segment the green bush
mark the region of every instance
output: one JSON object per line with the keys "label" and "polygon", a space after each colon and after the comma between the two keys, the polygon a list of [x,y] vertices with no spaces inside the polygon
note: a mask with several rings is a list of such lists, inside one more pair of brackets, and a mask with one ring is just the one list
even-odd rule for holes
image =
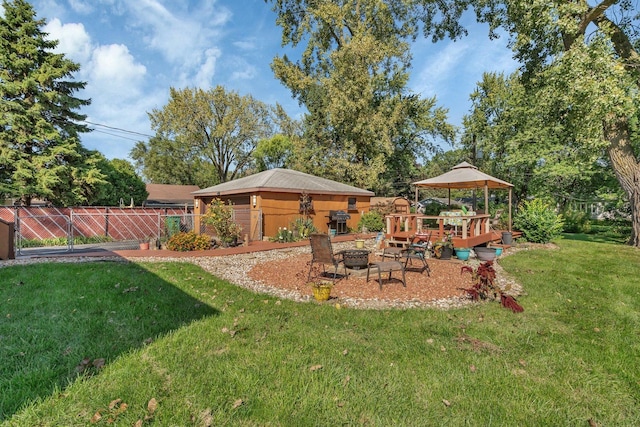
{"label": "green bush", "polygon": [[286,228],[279,227],[277,234],[277,235],[270,239],[270,241],[283,243],[292,242],[296,240],[294,235],[293,230],[288,229],[285,227]]}
{"label": "green bush", "polygon": [[571,233],[589,233],[591,230],[591,222],[589,217],[587,213],[583,211],[580,211],[568,209],[563,212],[564,226],[564,232]]}
{"label": "green bush", "polygon": [[228,205],[218,198],[213,199],[208,207],[207,211],[202,217],[203,223],[211,227],[219,239],[225,243],[230,243],[241,237],[241,227],[233,221],[234,211],[230,201]]}
{"label": "green bush", "polygon": [[169,250],[178,251],[183,251],[205,250],[211,247],[210,237],[198,234],[192,231],[190,232],[182,232],[174,234],[167,242],[166,245]]}
{"label": "green bush", "polygon": [[522,231],[524,238],[528,241],[538,243],[547,243],[559,236],[563,230],[563,222],[562,215],[556,214],[550,204],[546,203],[540,199],[533,200],[524,202],[519,208],[513,222],[515,228]]}
{"label": "green bush", "polygon": [[358,229],[361,230],[364,228],[371,232],[376,232],[384,230],[385,228],[384,220],[381,214],[377,211],[372,211],[363,213],[358,224]]}
{"label": "green bush", "polygon": [[302,239],[306,239],[313,233],[317,232],[317,230],[313,223],[313,220],[310,218],[299,217],[294,220],[291,225],[291,228],[297,236],[298,240]]}

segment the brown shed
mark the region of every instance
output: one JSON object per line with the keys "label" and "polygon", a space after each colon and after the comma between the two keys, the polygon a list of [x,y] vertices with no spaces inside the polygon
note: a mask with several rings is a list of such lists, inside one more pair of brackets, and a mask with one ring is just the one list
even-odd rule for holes
{"label": "brown shed", "polygon": [[280,228],[289,227],[296,218],[303,217],[305,200],[309,203],[308,213],[316,228],[321,232],[328,232],[330,222],[329,211],[344,211],[350,216],[345,226],[355,230],[363,212],[368,212],[370,207],[370,199],[374,194],[373,192],[294,170],[276,168],[193,192],[195,213],[202,214],[206,212],[206,206],[216,197],[234,204],[237,222],[243,226],[243,232],[252,240],[259,240],[265,237],[274,237]]}

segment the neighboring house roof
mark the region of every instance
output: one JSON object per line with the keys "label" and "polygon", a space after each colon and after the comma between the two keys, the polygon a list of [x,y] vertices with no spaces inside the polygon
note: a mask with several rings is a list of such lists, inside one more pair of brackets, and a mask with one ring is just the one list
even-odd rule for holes
{"label": "neighboring house roof", "polygon": [[146,205],[161,204],[193,204],[193,198],[192,193],[200,189],[200,187],[196,185],[180,185],[158,184],[146,184],[146,189],[149,194],[146,201]]}
{"label": "neighboring house roof", "polygon": [[306,192],[310,194],[332,194],[366,196],[374,196],[373,192],[323,178],[290,169],[276,168],[203,189],[192,193],[195,196],[212,196],[259,192],[288,192],[295,193]]}

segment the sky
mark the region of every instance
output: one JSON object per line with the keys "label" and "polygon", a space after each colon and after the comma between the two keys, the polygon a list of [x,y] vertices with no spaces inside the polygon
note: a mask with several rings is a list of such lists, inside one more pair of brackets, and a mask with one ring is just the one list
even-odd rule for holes
{"label": "sky", "polygon": [[[290,46],[281,46],[281,29],[275,23],[276,15],[264,0],[30,0],[38,17],[47,21],[44,31],[59,42],[57,49],[82,67],[74,78],[87,82],[86,88],[75,96],[92,99],[91,105],[80,110],[94,131],[81,136],[85,148],[99,151],[108,158],[130,159],[129,154],[137,141],[147,141],[153,134],[147,113],[167,105],[170,88],[198,87],[206,90],[219,85],[271,105],[278,103],[294,118],[300,118],[304,111],[292,97],[290,91],[274,78],[270,65],[274,56],[286,54],[294,60],[298,58]],[[484,72],[511,72],[517,68],[504,38],[489,42],[486,27],[474,23],[470,14],[467,19],[469,35],[457,41],[446,40],[433,44],[430,39],[420,38],[412,45],[413,57],[409,89],[423,97],[437,96],[438,105],[449,109],[449,121],[459,127],[470,108],[469,96]]]}

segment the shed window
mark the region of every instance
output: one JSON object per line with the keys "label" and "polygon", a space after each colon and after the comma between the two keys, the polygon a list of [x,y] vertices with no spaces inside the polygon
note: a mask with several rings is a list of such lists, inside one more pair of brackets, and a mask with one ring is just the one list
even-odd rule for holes
{"label": "shed window", "polygon": [[355,197],[351,197],[349,198],[348,199],[348,206],[347,210],[357,210],[356,198]]}

